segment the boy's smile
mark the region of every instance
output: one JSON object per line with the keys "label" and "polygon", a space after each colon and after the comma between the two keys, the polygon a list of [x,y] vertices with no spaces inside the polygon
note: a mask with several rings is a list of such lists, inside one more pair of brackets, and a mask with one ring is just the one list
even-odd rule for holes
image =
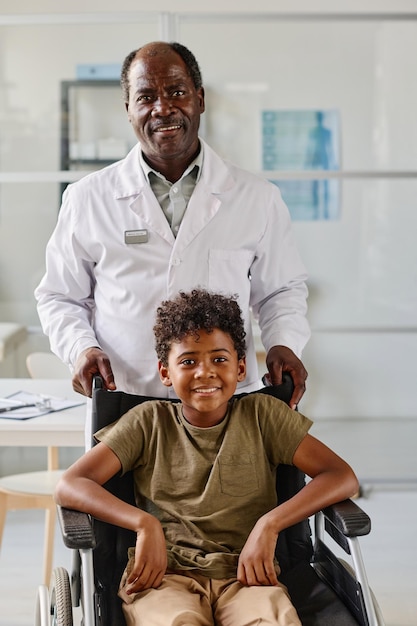
{"label": "boy's smile", "polygon": [[167,367],[159,363],[159,371],[163,384],[174,387],[175,392],[182,402],[184,416],[192,425],[200,427],[208,427],[213,426],[220,422],[226,414],[228,402],[235,392],[237,383],[244,379],[246,370],[245,359],[238,359],[237,353],[232,340],[229,334],[216,328],[210,333],[203,330],[187,335],[180,341],[172,343],[169,354]]}

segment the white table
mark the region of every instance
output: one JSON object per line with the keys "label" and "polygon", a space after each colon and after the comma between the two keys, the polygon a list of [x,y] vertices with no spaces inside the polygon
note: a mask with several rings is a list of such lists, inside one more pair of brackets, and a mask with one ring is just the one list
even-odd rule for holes
{"label": "white table", "polygon": [[[29,446],[84,447],[85,441],[84,435],[86,416],[86,403],[82,405],[32,418],[23,420],[2,419],[0,414],[0,446]],[[54,396],[78,401],[87,399],[72,390],[71,380],[56,379],[52,380],[13,378],[0,378],[0,397],[4,397],[18,391],[24,391]]]}

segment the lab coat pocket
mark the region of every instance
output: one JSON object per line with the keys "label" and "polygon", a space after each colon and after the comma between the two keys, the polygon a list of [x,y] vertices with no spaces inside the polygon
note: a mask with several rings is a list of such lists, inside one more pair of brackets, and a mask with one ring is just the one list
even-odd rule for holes
{"label": "lab coat pocket", "polygon": [[219,458],[219,468],[221,491],[226,495],[238,497],[246,496],[259,489],[259,482],[256,467],[255,458],[251,455],[224,455]]}
{"label": "lab coat pocket", "polygon": [[249,299],[250,283],[249,277],[250,269],[253,259],[253,253],[249,250],[223,249],[211,249],[209,252],[209,287],[212,291],[222,293],[226,295],[231,295],[239,293],[241,302]]}

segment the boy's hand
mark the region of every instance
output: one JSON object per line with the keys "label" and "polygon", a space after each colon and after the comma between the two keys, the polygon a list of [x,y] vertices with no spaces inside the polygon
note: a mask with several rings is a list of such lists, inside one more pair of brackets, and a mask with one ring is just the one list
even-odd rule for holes
{"label": "boy's hand", "polygon": [[161,524],[157,519],[149,515],[146,519],[146,522],[137,533],[134,565],[132,569],[128,574],[126,584],[124,591],[129,595],[150,588],[157,588],[161,583],[167,568],[167,559],[165,539]]}
{"label": "boy's hand", "polygon": [[248,538],[241,552],[238,563],[237,578],[244,586],[277,585],[278,581],[274,565],[274,555],[278,534],[268,525],[266,516],[262,516],[255,525]]}

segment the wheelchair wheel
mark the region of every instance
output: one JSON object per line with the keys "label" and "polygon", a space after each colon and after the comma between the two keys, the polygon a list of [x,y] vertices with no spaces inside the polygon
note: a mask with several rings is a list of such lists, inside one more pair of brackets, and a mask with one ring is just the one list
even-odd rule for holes
{"label": "wheelchair wheel", "polygon": [[71,594],[71,590],[69,578],[67,571],[63,567],[58,567],[52,573],[50,598],[51,620],[51,626],[73,626],[73,620]]}

